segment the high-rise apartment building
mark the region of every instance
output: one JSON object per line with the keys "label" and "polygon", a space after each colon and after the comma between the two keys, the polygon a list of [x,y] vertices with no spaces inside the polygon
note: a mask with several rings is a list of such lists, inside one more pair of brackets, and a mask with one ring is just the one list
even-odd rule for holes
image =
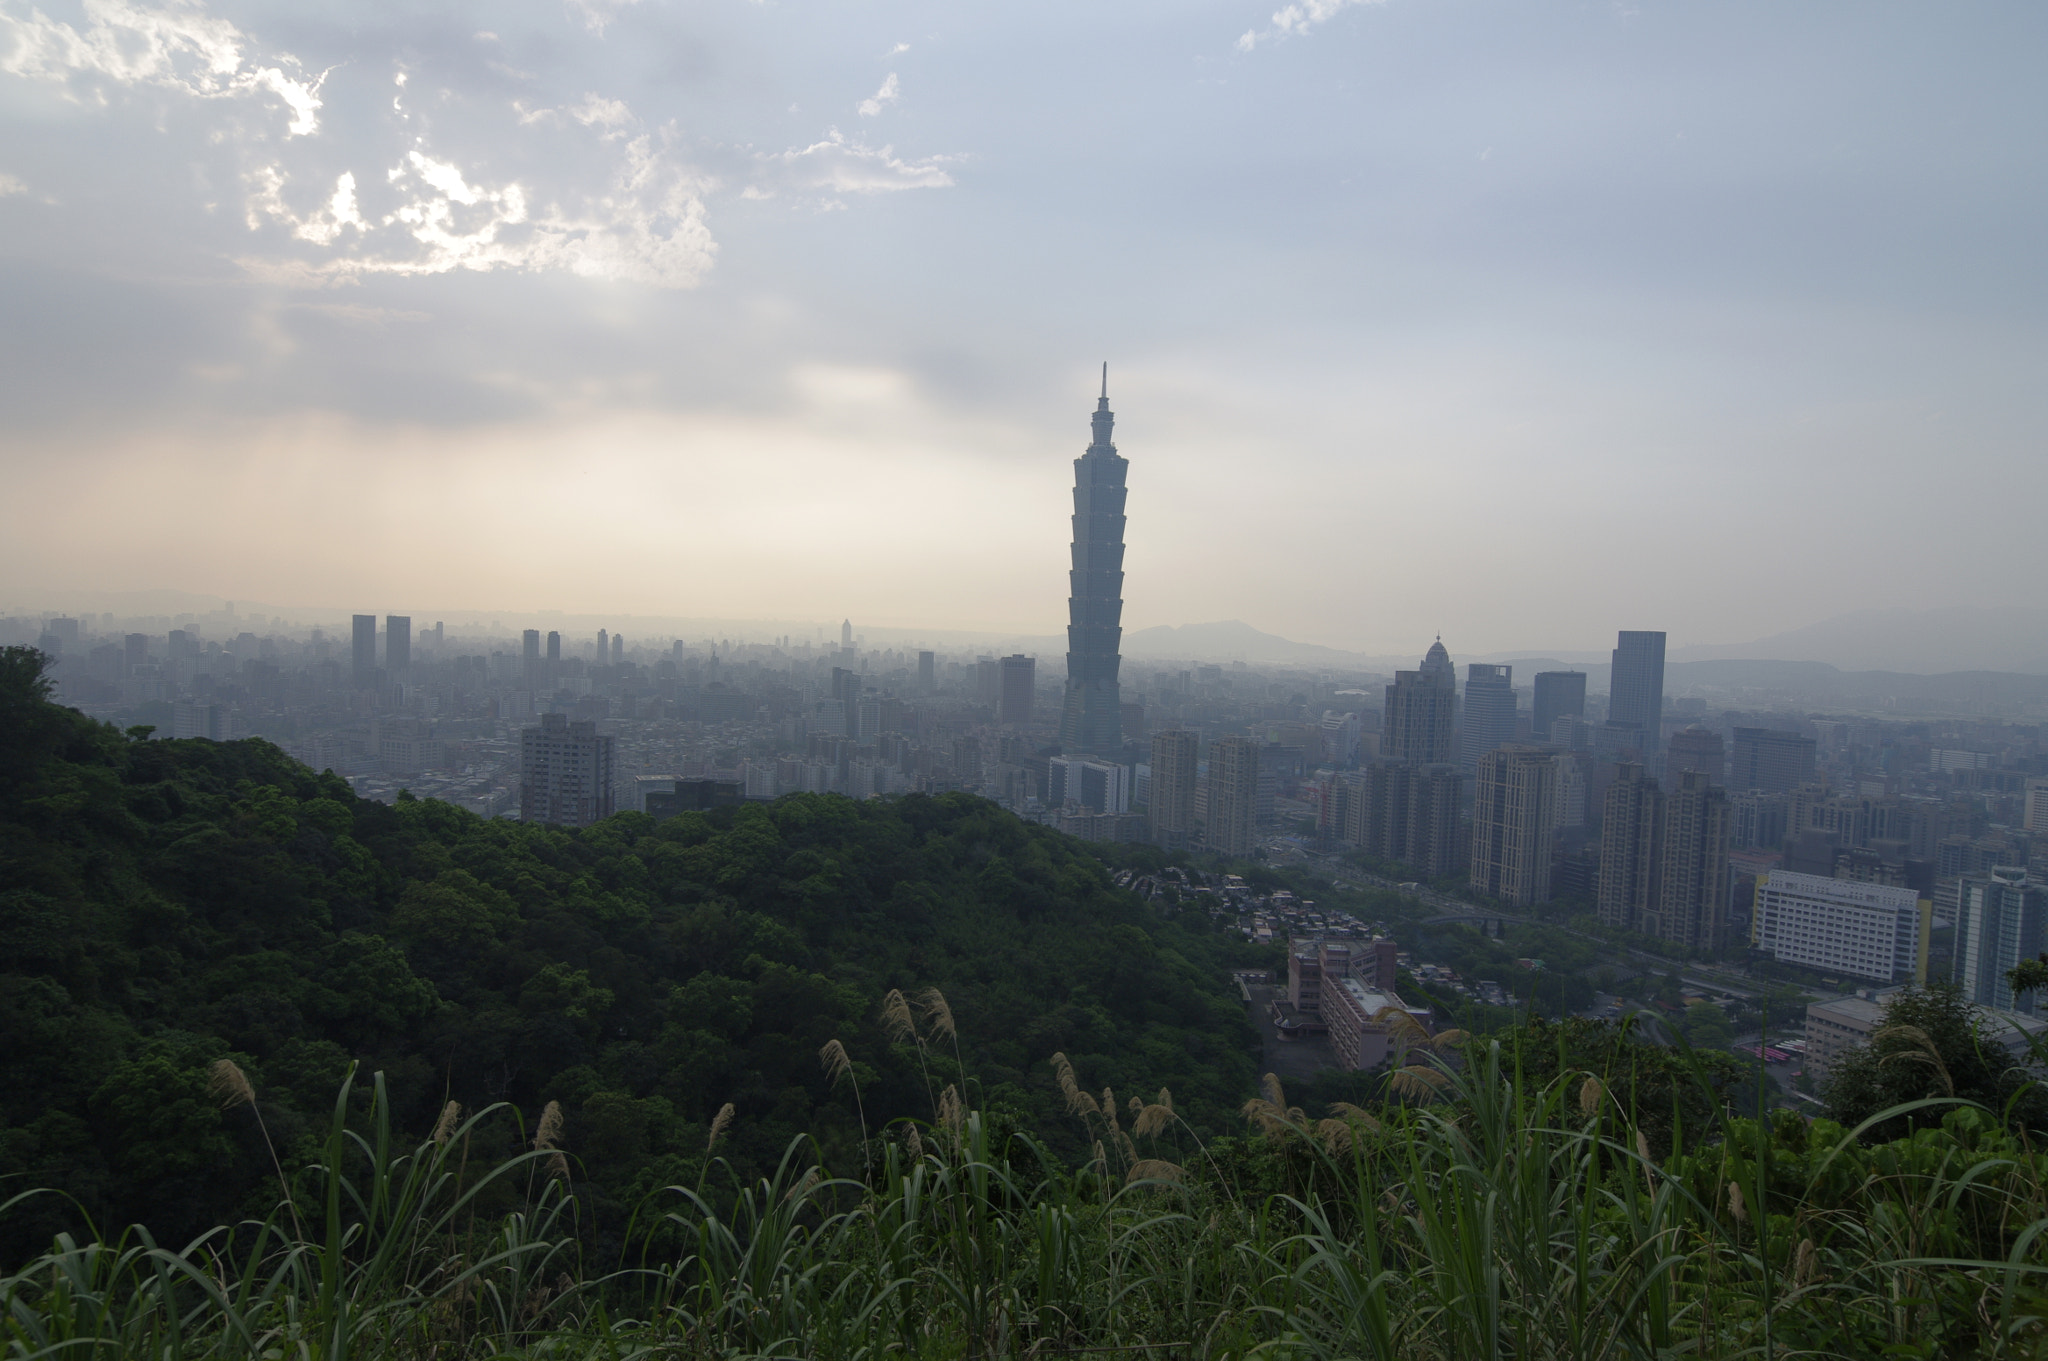
{"label": "high-rise apartment building", "polygon": [[1034,708],[1035,658],[1022,654],[1016,654],[1000,659],[1000,688],[999,721],[1008,724],[1026,724],[1032,721]]}
{"label": "high-rise apartment building", "polygon": [[1148,801],[1153,837],[1158,844],[1170,850],[1185,849],[1194,837],[1199,741],[1197,733],[1179,728],[1158,732],[1152,737]]}
{"label": "high-rise apartment building", "polygon": [[[1757,882],[1752,919],[1752,944],[1782,962],[1882,982],[1911,981],[1922,976],[1931,908],[1911,889],[1772,870]],[[1962,958],[1961,927],[1956,957]]]}
{"label": "high-rise apartment building", "polygon": [[1729,778],[1730,787],[1737,790],[1757,790],[1767,793],[1786,793],[1815,779],[1816,747],[1814,740],[1788,731],[1750,727],[1738,727],[1734,729],[1733,763]]}
{"label": "high-rise apartment building", "polygon": [[1439,637],[1431,647],[1417,671],[1396,673],[1394,685],[1386,687],[1381,753],[1384,759],[1421,764],[1447,763],[1454,759],[1453,738],[1455,723],[1455,673]]}
{"label": "high-rise apartment building", "polygon": [[1092,420],[1092,442],[1082,457],[1076,459],[1071,553],[1068,673],[1059,729],[1060,744],[1067,753],[1118,754],[1122,744],[1119,681],[1127,461],[1118,454],[1112,440],[1114,417],[1107,404],[1105,363],[1102,394]]}
{"label": "high-rise apartment building", "polygon": [[1480,756],[1475,775],[1471,842],[1470,879],[1472,886],[1511,905],[1532,905],[1548,901],[1551,895],[1551,855],[1554,838],[1558,775],[1555,755],[1533,747],[1507,744]]}
{"label": "high-rise apartment building", "polygon": [[522,730],[521,761],[521,820],[571,826],[586,826],[612,814],[616,771],[615,738],[597,734],[595,722],[570,722],[565,714],[542,714],[539,725]]}
{"label": "high-rise apartment building", "polygon": [[1596,891],[1597,912],[1605,926],[1637,931],[1657,904],[1663,800],[1658,784],[1636,763],[1623,763],[1606,791],[1602,811],[1599,873]]}
{"label": "high-rise apartment building", "polygon": [[1512,684],[1512,668],[1506,665],[1468,664],[1460,736],[1460,766],[1467,774],[1475,772],[1479,759],[1489,752],[1514,741],[1516,724],[1516,696]]}
{"label": "high-rise apartment building", "polygon": [[1714,783],[1723,784],[1726,780],[1726,766],[1723,740],[1718,732],[1697,726],[1690,726],[1672,735],[1667,747],[1664,767],[1666,775],[1674,778],[1681,772],[1694,771],[1706,774]]}
{"label": "high-rise apartment building", "polygon": [[1732,818],[1726,791],[1714,784],[1704,772],[1687,770],[1669,779],[1663,802],[1663,820],[1655,911],[1640,929],[1683,946],[1710,952],[1726,944],[1726,918],[1730,895],[1729,858]]}
{"label": "high-rise apartment building", "polygon": [[2022,819],[2023,830],[2033,833],[2048,833],[2048,778],[2035,778],[2028,780],[2024,789]]}
{"label": "high-rise apartment building", "polygon": [[395,681],[405,676],[411,665],[411,619],[407,616],[387,616],[385,622],[385,665],[388,673]]}
{"label": "high-rise apartment building", "polygon": [[1229,855],[1248,855],[1254,849],[1259,779],[1260,742],[1249,736],[1233,736],[1220,739],[1210,745],[1208,760],[1206,842],[1207,849]]}
{"label": "high-rise apartment building", "polygon": [[1569,671],[1536,673],[1533,684],[1531,733],[1535,740],[1541,742],[1551,741],[1555,721],[1561,717],[1583,719],[1585,711],[1586,673]]}
{"label": "high-rise apartment building", "polygon": [[923,650],[918,653],[918,664],[917,681],[920,692],[926,694],[933,693],[936,689],[936,678],[935,655],[933,651]]}
{"label": "high-rise apartment building", "polygon": [[377,663],[377,623],[375,615],[352,615],[352,683],[358,690],[374,686]]}
{"label": "high-rise apartment building", "polygon": [[522,640],[522,659],[528,662],[537,662],[540,658],[541,635],[537,629],[528,629],[523,631]]}
{"label": "high-rise apartment building", "polygon": [[1658,748],[1662,709],[1666,635],[1663,631],[1620,631],[1612,657],[1610,681],[1609,721],[1639,726],[1645,754]]}
{"label": "high-rise apartment building", "polygon": [[624,664],[624,641],[622,635],[614,634],[611,639],[610,662],[615,667]]}
{"label": "high-rise apartment building", "polygon": [[562,656],[562,641],[560,631],[549,631],[546,638],[546,660],[552,663],[560,662]]}
{"label": "high-rise apartment building", "polygon": [[2023,867],[1993,869],[1988,874],[1963,876],[1957,887],[1956,920],[1953,948],[1953,972],[1967,999],[1981,1006],[2039,1014],[2044,1000],[2036,992],[2014,997],[2005,975],[2022,961],[2036,958],[2048,945],[2048,885],[2031,879]]}

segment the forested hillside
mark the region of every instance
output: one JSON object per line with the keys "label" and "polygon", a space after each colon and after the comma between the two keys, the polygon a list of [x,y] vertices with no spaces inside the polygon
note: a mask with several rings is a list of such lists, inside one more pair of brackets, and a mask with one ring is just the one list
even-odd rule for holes
{"label": "forested hillside", "polygon": [[[850,1053],[869,1125],[932,1110],[931,1090],[960,1076],[950,1043],[928,1052],[892,1040],[878,1018],[884,993],[939,988],[949,1003],[974,1098],[996,1117],[1071,1141],[1048,1056],[1064,1050],[1086,1084],[1169,1088],[1193,1124],[1221,1131],[1256,1083],[1256,1042],[1226,977],[1246,946],[1208,930],[1206,917],[1166,920],[1111,884],[1085,847],[965,795],[865,803],[814,795],[657,823],[630,813],[581,832],[483,819],[441,802],[363,802],[336,776],[314,774],[265,742],[147,741],[46,702],[37,653],[11,648],[0,659],[0,1035],[0,1188],[60,1187],[102,1225],[142,1221],[169,1239],[275,1202],[261,1130],[247,1108],[226,1111],[206,1090],[208,1064],[231,1056],[249,1073],[286,1170],[311,1157],[349,1060],[386,1074],[398,1123],[431,1128],[443,1102],[562,1104],[579,1197],[598,1219],[621,1219],[646,1189],[696,1178],[713,1114],[730,1101],[738,1113],[721,1151],[747,1165],[770,1165],[794,1134],[815,1134],[829,1163],[851,1164],[861,1136],[849,1085],[830,1085],[818,1050],[836,1037]],[[43,1199],[0,1223],[8,1257],[40,1245],[77,1210]]]}

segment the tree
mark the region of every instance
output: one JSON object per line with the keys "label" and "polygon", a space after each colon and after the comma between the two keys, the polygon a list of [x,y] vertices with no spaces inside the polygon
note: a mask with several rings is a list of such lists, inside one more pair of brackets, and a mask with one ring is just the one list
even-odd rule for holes
{"label": "tree", "polygon": [[[1892,1107],[1927,1098],[1952,1098],[1980,1103],[2016,1127],[2048,1130],[2048,1093],[1986,1029],[1978,1013],[1953,982],[1906,990],[1892,997],[1869,1044],[1845,1052],[1834,1061],[1824,1095],[1828,1116],[1851,1128]],[[1897,1139],[1917,1128],[1937,1127],[1950,1107],[1937,1105],[1878,1122],[1864,1136],[1871,1142]]]}

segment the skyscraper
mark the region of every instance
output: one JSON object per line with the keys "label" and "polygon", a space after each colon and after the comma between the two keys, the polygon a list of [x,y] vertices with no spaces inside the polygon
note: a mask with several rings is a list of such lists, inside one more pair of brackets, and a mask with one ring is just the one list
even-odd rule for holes
{"label": "skyscraper", "polygon": [[1250,736],[1225,737],[1211,744],[1209,756],[1206,840],[1208,850],[1230,855],[1249,855],[1254,846],[1258,789],[1260,743]]}
{"label": "skyscraper", "polygon": [[1655,780],[1647,778],[1640,763],[1624,763],[1606,792],[1601,821],[1600,861],[1596,893],[1598,915],[1606,926],[1637,931],[1656,905],[1662,829],[1662,795]]}
{"label": "skyscraper", "polygon": [[1195,732],[1176,729],[1159,732],[1152,738],[1149,810],[1154,840],[1169,850],[1186,849],[1193,837],[1199,739]]}
{"label": "skyscraper", "polygon": [[918,653],[918,686],[921,693],[930,694],[936,690],[935,653],[926,649]]}
{"label": "skyscraper", "polygon": [[551,631],[547,634],[546,643],[546,660],[550,662],[559,662],[561,658],[562,639],[559,631]]}
{"label": "skyscraper", "polygon": [[1074,512],[1072,518],[1068,674],[1059,731],[1060,744],[1069,753],[1116,754],[1122,746],[1119,680],[1127,460],[1119,456],[1111,439],[1114,417],[1107,404],[1105,363],[1102,394],[1092,418],[1092,442],[1083,456],[1075,460]]}
{"label": "skyscraper", "polygon": [[1001,658],[999,721],[1008,724],[1026,724],[1032,720],[1034,703],[1035,658],[1021,653]]}
{"label": "skyscraper", "polygon": [[1715,784],[1725,783],[1726,768],[1723,740],[1718,732],[1694,725],[1673,734],[1666,753],[1665,774],[1674,781],[1681,772],[1696,771],[1708,775]]}
{"label": "skyscraper", "polygon": [[2037,1013],[2043,1000],[2036,992],[2015,999],[2005,975],[2020,962],[2032,958],[2048,946],[2048,886],[2030,880],[2024,868],[1995,868],[1985,875],[1963,876],[1958,886],[1958,905],[1954,945],[1954,976],[1967,999],[1982,1006]]}
{"label": "skyscraper", "polygon": [[1643,929],[1674,943],[1703,951],[1713,951],[1725,944],[1726,912],[1729,900],[1729,855],[1732,819],[1726,790],[1717,787],[1705,772],[1687,769],[1672,777],[1664,802],[1656,913]]}
{"label": "skyscraper", "polygon": [[854,645],[853,631],[849,618],[842,622],[840,646],[842,650],[851,650]]}
{"label": "skyscraper", "polygon": [[538,661],[540,657],[540,634],[538,630],[529,629],[523,631],[522,644],[522,654],[523,660],[530,662]]}
{"label": "skyscraper", "polygon": [[1551,895],[1551,865],[1558,783],[1556,755],[1533,747],[1509,745],[1493,749],[1478,759],[1474,787],[1470,874],[1471,886],[1513,905],[1532,905],[1548,901]]}
{"label": "skyscraper", "polygon": [[521,820],[571,826],[587,825],[610,815],[614,809],[615,737],[597,735],[595,722],[570,722],[565,714],[542,714],[539,726],[523,729],[521,753]]}
{"label": "skyscraper", "polygon": [[1637,724],[1642,735],[1642,750],[1647,754],[1658,749],[1662,708],[1666,633],[1659,631],[1620,631],[1612,657],[1610,684],[1609,722]]}
{"label": "skyscraper", "polygon": [[1584,715],[1586,674],[1578,672],[1542,672],[1535,675],[1533,684],[1532,737],[1539,742],[1551,741],[1553,724],[1557,718],[1566,716],[1582,719]]}
{"label": "skyscraper", "polygon": [[375,615],[352,615],[352,683],[356,689],[367,688],[375,684],[377,627]]}
{"label": "skyscraper", "polygon": [[1439,638],[1431,647],[1417,671],[1396,673],[1395,684],[1386,688],[1381,755],[1386,759],[1424,764],[1444,763],[1453,760],[1453,735],[1455,716],[1455,677],[1450,659]]}
{"label": "skyscraper", "polygon": [[1736,790],[1758,790],[1768,793],[1787,793],[1814,778],[1816,764],[1816,745],[1813,739],[1804,738],[1795,733],[1772,729],[1737,727],[1734,731],[1733,767],[1729,785]]}
{"label": "skyscraper", "polygon": [[385,662],[387,671],[394,680],[404,676],[409,669],[411,656],[411,621],[409,616],[386,616]]}
{"label": "skyscraper", "polygon": [[1512,667],[1503,665],[1469,664],[1460,736],[1460,766],[1467,773],[1473,773],[1481,756],[1515,740],[1516,699],[1512,684]]}

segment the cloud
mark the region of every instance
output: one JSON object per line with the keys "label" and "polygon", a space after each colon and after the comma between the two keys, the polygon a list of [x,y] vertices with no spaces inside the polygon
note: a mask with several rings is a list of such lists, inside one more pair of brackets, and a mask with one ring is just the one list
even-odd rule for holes
{"label": "cloud", "polygon": [[0,198],[12,195],[27,195],[30,191],[26,182],[17,177],[10,174],[0,173]]}
{"label": "cloud", "polygon": [[198,5],[154,9],[113,0],[84,0],[86,23],[82,31],[33,9],[26,20],[0,12],[0,31],[10,42],[0,70],[18,76],[67,84],[98,77],[124,85],[152,85],[204,99],[270,95],[288,110],[287,136],[310,135],[318,130],[322,76],[308,78],[295,58],[280,53],[274,66],[245,62],[241,51],[247,38],[228,20],[206,14]]}
{"label": "cloud", "polygon": [[884,59],[891,58],[911,50],[911,45],[906,42],[897,42],[886,55]]}
{"label": "cloud", "polygon": [[676,165],[645,135],[631,141],[605,192],[536,207],[528,190],[516,181],[493,186],[473,179],[459,165],[416,148],[388,170],[380,193],[389,206],[372,219],[363,215],[353,173],[343,173],[328,199],[302,214],[289,206],[286,174],[278,164],[264,167],[253,176],[247,219],[253,231],[275,222],[296,241],[337,250],[326,259],[254,257],[240,261],[250,274],[289,287],[315,287],[355,281],[369,274],[430,275],[457,271],[567,272],[579,277],[674,289],[694,287],[713,264],[717,247],[707,226],[696,175]]}
{"label": "cloud", "polygon": [[606,27],[624,10],[639,2],[639,0],[567,0],[567,7],[582,18],[586,28],[601,35]]}
{"label": "cloud", "polygon": [[874,96],[861,102],[856,108],[859,115],[865,117],[878,116],[886,105],[896,102],[900,99],[900,89],[898,77],[895,73],[890,73]]}
{"label": "cloud", "polygon": [[605,129],[603,136],[608,140],[626,135],[625,130],[638,121],[624,102],[606,98],[594,92],[587,92],[582,103],[573,107],[526,109],[523,104],[515,102],[513,106],[521,126],[542,123],[561,124],[565,118],[586,127]]}
{"label": "cloud", "polygon": [[871,194],[913,189],[951,187],[955,182],[942,166],[953,157],[937,156],[910,162],[897,157],[891,147],[872,148],[861,142],[849,142],[834,128],[825,140],[762,158],[762,167],[796,187],[846,193]]}
{"label": "cloud", "polygon": [[1273,13],[1270,26],[1264,33],[1250,29],[1237,40],[1236,47],[1240,52],[1251,52],[1259,42],[1306,34],[1311,28],[1354,6],[1383,4],[1386,0],[1298,0]]}

